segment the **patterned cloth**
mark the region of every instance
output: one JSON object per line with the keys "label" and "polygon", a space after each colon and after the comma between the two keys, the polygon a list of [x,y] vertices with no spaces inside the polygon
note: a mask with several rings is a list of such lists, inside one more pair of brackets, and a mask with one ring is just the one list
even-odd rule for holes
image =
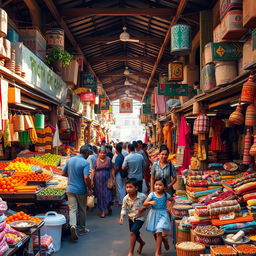
{"label": "patterned cloth", "polygon": [[151,175],[154,175],[156,179],[159,178],[165,178],[167,181],[168,182],[170,181],[170,177],[176,177],[176,168],[171,164],[173,163],[167,162],[166,165],[162,168],[160,164],[160,160],[159,160],[155,162],[154,163],[151,168]]}
{"label": "patterned cloth", "polygon": [[195,128],[194,126],[194,132],[193,130],[194,135],[200,134],[204,134],[209,132],[209,119],[206,114],[202,114],[198,116],[194,124]]}
{"label": "patterned cloth", "polygon": [[94,166],[95,174],[94,178],[95,190],[95,194],[97,198],[97,203],[98,207],[101,211],[105,211],[109,209],[107,208],[113,203],[113,199],[112,190],[108,189],[107,184],[108,180],[111,176],[111,170],[113,167],[111,162],[109,158],[107,156],[105,160],[106,161],[102,162],[101,162],[99,158],[97,159],[95,164]]}
{"label": "patterned cloth", "polygon": [[140,213],[139,214],[138,209],[143,207],[143,204],[146,199],[147,198],[145,194],[138,192],[137,191],[137,196],[135,200],[132,200],[128,194],[124,197],[122,206],[121,215],[126,215],[128,212],[129,219],[133,220],[131,221],[138,220],[144,221],[145,219],[145,214],[144,212]]}

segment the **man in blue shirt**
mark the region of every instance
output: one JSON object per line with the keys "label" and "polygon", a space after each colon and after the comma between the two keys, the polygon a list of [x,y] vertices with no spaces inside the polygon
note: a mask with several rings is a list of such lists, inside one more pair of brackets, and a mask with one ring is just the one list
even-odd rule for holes
{"label": "man in blue shirt", "polygon": [[116,176],[116,182],[117,194],[118,204],[121,205],[122,205],[123,199],[125,197],[126,193],[126,180],[124,174],[123,176],[124,171],[122,170],[122,166],[124,161],[124,157],[122,154],[122,146],[119,144],[117,144],[116,148],[116,152],[117,156],[115,159],[114,168]]}
{"label": "man in blue shirt", "polygon": [[133,144],[129,144],[128,147],[128,149],[129,155],[125,157],[124,162],[122,168],[123,171],[127,171],[128,173],[128,177],[129,179],[133,178],[137,179],[138,183],[138,191],[141,192],[142,192],[143,177],[143,171],[145,164],[145,162],[143,156],[135,152],[135,148]]}
{"label": "man in blue shirt", "polygon": [[87,146],[82,146],[80,149],[80,155],[70,158],[67,162],[63,169],[64,175],[68,177],[68,185],[67,190],[68,202],[69,206],[70,226],[71,236],[73,240],[78,240],[78,236],[76,228],[77,226],[77,211],[79,215],[80,235],[84,234],[89,232],[89,230],[85,228],[86,224],[87,195],[92,195],[91,188],[91,184],[89,176],[90,172],[90,164],[86,159],[89,155],[91,153],[91,149]]}

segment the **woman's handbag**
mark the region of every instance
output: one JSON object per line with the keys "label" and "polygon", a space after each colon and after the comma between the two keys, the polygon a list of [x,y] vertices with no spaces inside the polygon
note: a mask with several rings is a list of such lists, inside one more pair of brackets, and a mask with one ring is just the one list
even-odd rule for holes
{"label": "woman's handbag", "polygon": [[95,199],[93,195],[91,196],[87,196],[87,207],[90,208],[94,208],[95,202],[94,201]]}
{"label": "woman's handbag", "polygon": [[108,189],[113,189],[114,187],[114,182],[112,177],[110,177],[109,179],[108,177],[107,186]]}

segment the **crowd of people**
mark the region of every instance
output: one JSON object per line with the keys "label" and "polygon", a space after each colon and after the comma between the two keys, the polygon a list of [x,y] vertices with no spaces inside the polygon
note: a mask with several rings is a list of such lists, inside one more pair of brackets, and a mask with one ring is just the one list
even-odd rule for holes
{"label": "crowd of people", "polygon": [[[155,256],[160,255],[162,242],[167,251],[169,248],[167,233],[170,229],[170,218],[167,209],[167,201],[170,200],[174,192],[173,186],[176,181],[176,171],[174,166],[168,160],[169,150],[166,145],[162,145],[159,150],[159,159],[152,163],[147,152],[148,145],[139,140],[131,143],[119,143],[115,145],[106,145],[104,140],[99,147],[92,145],[85,145],[80,148],[80,154],[69,159],[63,169],[63,175],[68,176],[68,185],[67,192],[70,215],[70,225],[71,239],[78,240],[79,236],[91,232],[86,227],[86,208],[88,196],[94,195],[97,201],[97,206],[100,212],[99,217],[104,218],[108,215],[112,215],[112,208],[115,197],[118,204],[121,208],[119,223],[123,224],[124,215],[128,214],[130,235],[130,247],[128,256],[134,255],[134,249],[137,241],[139,245],[137,252],[141,253],[145,243],[140,234],[140,230],[146,220],[146,230],[153,234],[156,244]],[[149,211],[146,219],[147,208]],[[77,214],[79,218],[77,221]]]}

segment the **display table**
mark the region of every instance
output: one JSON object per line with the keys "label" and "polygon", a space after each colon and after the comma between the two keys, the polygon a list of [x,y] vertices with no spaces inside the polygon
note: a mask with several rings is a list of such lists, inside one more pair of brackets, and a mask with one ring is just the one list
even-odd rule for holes
{"label": "display table", "polygon": [[[23,255],[22,251],[23,251],[26,246],[27,246],[30,239],[34,234],[38,235],[39,243],[39,247],[37,251],[39,251],[39,256],[41,252],[41,246],[40,248],[41,240],[41,229],[44,225],[44,221],[42,221],[37,227],[33,228],[32,228],[27,232],[24,233],[27,235],[27,236],[19,242],[12,248],[11,248],[2,256],[8,256],[15,255],[17,252],[17,255]],[[36,254],[34,251],[34,255]]]}

